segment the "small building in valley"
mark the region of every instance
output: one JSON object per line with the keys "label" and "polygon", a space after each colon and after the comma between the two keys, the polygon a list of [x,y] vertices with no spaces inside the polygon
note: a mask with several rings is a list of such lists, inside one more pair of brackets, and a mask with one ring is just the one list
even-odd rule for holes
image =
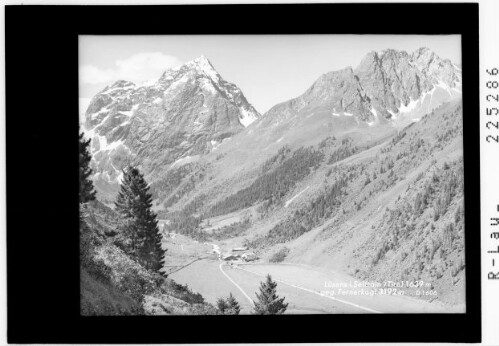
{"label": "small building in valley", "polygon": [[258,258],[255,253],[250,252],[248,253],[246,253],[241,256],[242,259],[247,262],[249,261],[253,261],[258,259]]}
{"label": "small building in valley", "polygon": [[239,259],[242,257],[239,255],[233,254],[231,253],[227,253],[229,254],[224,254],[222,258],[225,261],[230,261]]}

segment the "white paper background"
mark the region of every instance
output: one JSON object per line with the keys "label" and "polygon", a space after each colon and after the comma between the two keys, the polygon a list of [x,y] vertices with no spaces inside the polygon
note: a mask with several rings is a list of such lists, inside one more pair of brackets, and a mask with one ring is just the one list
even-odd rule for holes
{"label": "white paper background", "polygon": [[[499,136],[499,131],[491,126],[491,131],[485,127],[488,120],[499,121],[499,116],[486,116],[486,107],[499,107],[499,102],[487,102],[486,97],[492,90],[485,87],[486,82],[492,80],[499,81],[499,75],[492,77],[487,73],[486,69],[499,68],[499,51],[498,47],[499,39],[499,1],[488,0],[480,2],[480,97],[481,110],[480,118],[481,134],[480,138],[481,164],[481,209],[482,231],[482,304],[483,326],[483,343],[487,345],[499,345],[499,280],[487,280],[488,271],[499,272],[499,254],[487,254],[488,250],[496,250],[499,244],[499,240],[491,239],[490,235],[491,231],[499,231],[499,227],[491,227],[490,217],[499,217],[498,207],[499,203],[499,143],[493,142],[489,143],[485,140],[487,135]],[[495,267],[492,267],[492,258],[495,258]],[[499,94],[499,88],[493,94]]]}
{"label": "white paper background", "polygon": [[[497,209],[499,202],[499,143],[486,143],[486,135],[499,135],[499,130],[486,130],[486,121],[491,120],[484,114],[487,106],[497,107],[499,105],[486,102],[485,98],[489,91],[484,88],[486,81],[490,80],[499,80],[499,75],[494,79],[484,72],[486,68],[499,68],[499,1],[495,0],[467,1],[437,1],[439,2],[479,2],[480,6],[480,85],[481,89],[480,100],[481,105],[480,120],[481,131],[480,140],[481,177],[482,259],[482,286],[483,340],[482,345],[499,345],[499,280],[493,281],[487,279],[487,273],[492,270],[492,255],[486,253],[489,250],[498,248],[499,240],[490,239],[490,217],[499,217]],[[0,256],[0,307],[0,345],[6,344],[6,268],[5,253],[6,247],[5,236],[5,125],[4,54],[0,54],[1,67],[0,72],[0,176],[0,248],[2,252]],[[36,0],[28,1],[0,1],[3,4],[152,4],[201,3],[285,3],[311,2],[320,3],[345,2],[382,2],[365,0],[359,1],[295,1],[291,0],[263,1],[236,0],[228,1],[219,0],[213,1],[194,0],[188,1],[148,0],[142,2],[130,0],[115,1],[111,0],[65,1]],[[0,25],[2,33],[0,37],[0,49],[4,50],[4,25]],[[4,24],[4,10],[3,5],[0,9],[0,22]],[[499,254],[496,258],[495,272],[499,271]],[[435,1],[409,1],[400,0],[396,2],[437,2]]]}

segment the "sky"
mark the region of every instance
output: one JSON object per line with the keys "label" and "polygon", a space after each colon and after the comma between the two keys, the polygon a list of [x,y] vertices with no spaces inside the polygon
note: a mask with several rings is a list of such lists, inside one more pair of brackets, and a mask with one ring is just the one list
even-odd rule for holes
{"label": "sky", "polygon": [[122,79],[138,83],[157,78],[166,70],[191,60],[204,54],[224,79],[235,84],[241,89],[248,100],[262,114],[278,103],[283,102],[300,95],[322,74],[350,66],[354,69],[369,51],[379,51],[389,48],[411,52],[421,47],[428,47],[442,58],[447,58],[457,64],[461,64],[461,37],[457,35],[410,36],[406,35],[228,35],[152,36],[79,36],[79,47],[80,109],[84,111],[91,97],[116,80]]}

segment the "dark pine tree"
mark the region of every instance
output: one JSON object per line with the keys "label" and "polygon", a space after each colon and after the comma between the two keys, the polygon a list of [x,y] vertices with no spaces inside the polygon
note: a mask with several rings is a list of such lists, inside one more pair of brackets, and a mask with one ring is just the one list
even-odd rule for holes
{"label": "dark pine tree", "polygon": [[95,195],[96,193],[94,189],[93,183],[90,178],[92,171],[90,167],[91,156],[89,151],[90,139],[86,140],[82,131],[79,135],[79,200],[80,204],[88,202],[95,199]]}
{"label": "dark pine tree", "polygon": [[82,132],[79,135],[79,193],[80,215],[80,262],[82,266],[89,267],[92,263],[92,253],[94,248],[95,234],[92,232],[85,219],[87,212],[87,203],[95,199],[95,192],[92,180],[90,178],[92,171],[89,165],[91,160],[91,156],[89,152],[90,139],[86,141]]}
{"label": "dark pine tree", "polygon": [[231,292],[229,296],[227,299],[227,308],[225,314],[230,315],[239,315],[240,311],[240,306],[239,304],[232,294]]}
{"label": "dark pine tree", "polygon": [[222,298],[218,298],[216,302],[216,305],[218,310],[220,314],[227,315],[239,315],[240,311],[240,306],[239,304],[232,294],[231,292],[230,294],[226,299]]}
{"label": "dark pine tree", "polygon": [[164,251],[161,246],[161,236],[157,222],[157,216],[152,210],[152,196],[149,192],[149,187],[142,174],[136,167],[127,167],[123,172],[123,177],[119,193],[115,203],[116,209],[124,218],[123,224],[124,224],[123,232],[130,238],[131,244],[131,249],[130,254],[148,269],[158,272],[164,265]]}
{"label": "dark pine tree", "polygon": [[228,308],[227,300],[221,297],[217,299],[216,304],[218,310],[221,314],[225,315]]}
{"label": "dark pine tree", "polygon": [[288,303],[284,303],[285,297],[281,298],[277,297],[276,291],[277,283],[272,280],[270,275],[267,275],[265,282],[261,282],[260,287],[260,294],[256,294],[258,301],[254,303],[254,313],[258,315],[277,315],[282,314],[287,310]]}

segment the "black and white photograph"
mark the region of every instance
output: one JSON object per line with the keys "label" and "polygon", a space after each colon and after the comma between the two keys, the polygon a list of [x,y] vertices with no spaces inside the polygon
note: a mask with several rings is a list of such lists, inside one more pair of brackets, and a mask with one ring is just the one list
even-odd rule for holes
{"label": "black and white photograph", "polygon": [[187,35],[115,36],[82,35],[78,36],[80,224],[80,313],[84,316],[147,315],[412,314],[453,314],[466,312],[466,290],[461,35]]}
{"label": "black and white photograph", "polygon": [[6,342],[20,344],[268,344],[465,343],[498,344],[497,301],[499,238],[498,162],[499,73],[497,44],[499,8],[490,0],[461,3],[411,3],[259,0],[256,4],[238,0],[151,1],[147,4],[109,0],[101,3],[5,5],[5,85],[0,82],[0,105],[5,94],[5,142],[0,121],[0,156],[5,145],[5,185],[0,174],[0,195],[4,195],[6,235]]}

